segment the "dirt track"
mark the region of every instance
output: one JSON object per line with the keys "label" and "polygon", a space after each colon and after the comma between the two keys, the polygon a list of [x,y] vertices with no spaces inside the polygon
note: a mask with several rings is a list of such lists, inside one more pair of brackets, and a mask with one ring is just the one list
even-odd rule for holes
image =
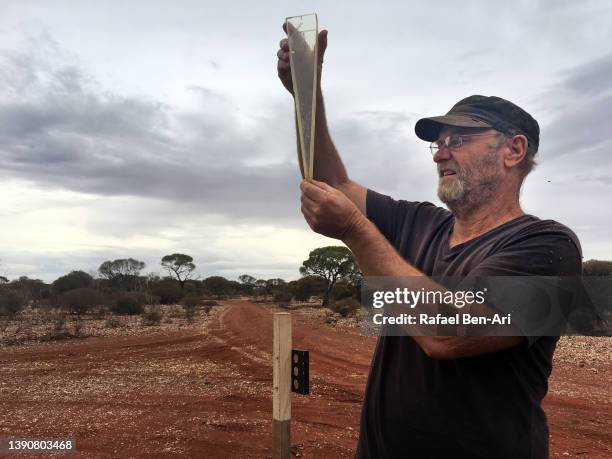
{"label": "dirt track", "polygon": [[[76,439],[78,453],[70,457],[186,457],[224,458],[268,457],[270,453],[271,425],[271,377],[272,307],[237,300],[226,302],[205,330],[177,331],[137,336],[87,339],[81,341],[11,347],[0,349],[0,437],[71,437]],[[311,396],[294,395],[292,409],[292,443],[301,445],[304,457],[327,458],[352,457],[357,436],[361,399],[375,339],[360,336],[359,330],[335,329],[296,310],[293,314],[293,348],[309,349],[311,364]],[[611,368],[608,364],[594,368],[563,361],[556,365],[545,405],[551,429],[551,452],[553,457],[603,458],[612,456],[612,417],[610,383]]]}

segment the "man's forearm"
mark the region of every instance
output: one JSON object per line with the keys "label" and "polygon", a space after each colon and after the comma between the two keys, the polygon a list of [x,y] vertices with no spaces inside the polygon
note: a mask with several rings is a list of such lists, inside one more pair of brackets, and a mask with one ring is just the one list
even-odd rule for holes
{"label": "man's forearm", "polygon": [[415,268],[402,258],[388,241],[378,230],[373,223],[364,217],[348,234],[345,243],[351,250],[356,258],[362,272],[368,276],[384,276],[391,277],[414,276],[424,276],[421,272]]}

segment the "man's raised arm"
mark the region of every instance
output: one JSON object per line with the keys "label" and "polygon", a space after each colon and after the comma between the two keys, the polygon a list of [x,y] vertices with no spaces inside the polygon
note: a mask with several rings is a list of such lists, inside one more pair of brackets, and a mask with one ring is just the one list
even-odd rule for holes
{"label": "man's raised arm", "polygon": [[[327,45],[327,31],[323,30],[319,32],[318,43],[318,57],[319,55],[315,133],[314,178],[327,184],[343,192],[359,209],[362,213],[366,214],[366,188],[359,184],[349,179],[348,175],[329,133],[321,88],[321,71],[323,58]],[[294,95],[290,64],[288,39],[284,38],[280,42],[280,48],[277,53],[278,61],[277,66],[279,78],[287,90]],[[303,177],[304,175],[298,139],[298,161]]]}

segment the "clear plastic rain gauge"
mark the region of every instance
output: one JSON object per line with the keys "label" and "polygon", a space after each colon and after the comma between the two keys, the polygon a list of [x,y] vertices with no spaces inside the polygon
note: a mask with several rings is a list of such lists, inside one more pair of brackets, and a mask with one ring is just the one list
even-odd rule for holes
{"label": "clear plastic rain gauge", "polygon": [[299,141],[302,163],[305,179],[313,179],[315,122],[317,79],[318,53],[318,22],[316,14],[305,15],[286,18],[286,26],[290,55],[290,61],[297,119]]}

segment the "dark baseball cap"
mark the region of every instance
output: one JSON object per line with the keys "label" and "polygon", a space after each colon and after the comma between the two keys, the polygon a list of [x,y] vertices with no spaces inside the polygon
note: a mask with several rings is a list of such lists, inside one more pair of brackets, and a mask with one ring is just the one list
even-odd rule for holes
{"label": "dark baseball cap", "polygon": [[528,139],[529,145],[534,147],[536,152],[539,145],[539,126],[536,120],[528,113],[518,106],[500,97],[492,96],[472,95],[456,103],[446,115],[419,119],[415,126],[416,135],[420,138],[430,142],[438,139],[440,132],[444,126],[450,126],[470,128],[493,128],[505,134],[522,134]]}

